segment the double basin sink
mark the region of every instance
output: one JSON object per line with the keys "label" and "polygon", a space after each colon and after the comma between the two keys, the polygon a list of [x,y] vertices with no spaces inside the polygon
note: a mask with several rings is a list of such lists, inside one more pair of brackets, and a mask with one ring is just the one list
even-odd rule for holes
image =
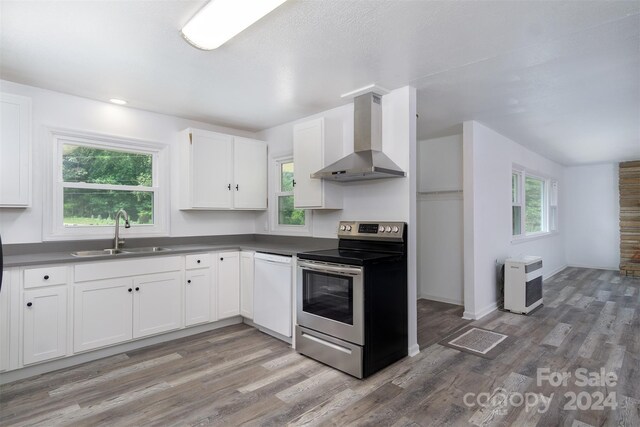
{"label": "double basin sink", "polygon": [[109,249],[81,251],[73,252],[72,251],[71,255],[77,257],[91,257],[124,254],[156,253],[161,252],[171,251],[173,249],[161,247],[142,247],[140,248]]}

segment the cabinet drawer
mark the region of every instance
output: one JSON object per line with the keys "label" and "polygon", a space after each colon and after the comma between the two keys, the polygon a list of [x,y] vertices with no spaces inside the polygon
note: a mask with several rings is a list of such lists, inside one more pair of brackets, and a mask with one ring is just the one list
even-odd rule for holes
{"label": "cabinet drawer", "polygon": [[38,287],[63,284],[67,284],[67,273],[68,269],[67,266],[54,266],[50,267],[46,267],[30,269],[25,269],[24,274],[24,288],[34,288]]}
{"label": "cabinet drawer", "polygon": [[206,253],[200,254],[186,255],[186,269],[192,269],[209,267],[211,263],[211,258],[210,254]]}

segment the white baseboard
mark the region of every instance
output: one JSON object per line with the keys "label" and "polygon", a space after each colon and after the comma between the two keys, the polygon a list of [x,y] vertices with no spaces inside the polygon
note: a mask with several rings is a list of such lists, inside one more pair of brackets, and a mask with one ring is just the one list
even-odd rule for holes
{"label": "white baseboard", "polygon": [[465,310],[463,314],[463,318],[469,320],[478,320],[484,317],[494,311],[497,310],[498,306],[497,302],[494,302],[482,309],[475,312],[472,312]]}
{"label": "white baseboard", "polygon": [[568,265],[563,265],[563,266],[553,271],[547,275],[545,276],[543,276],[543,281],[549,279],[568,268]]}
{"label": "white baseboard", "polygon": [[419,346],[417,343],[409,347],[408,351],[408,355],[409,357],[413,357],[419,354],[420,350]]}
{"label": "white baseboard", "polygon": [[422,293],[418,295],[418,299],[423,299],[452,304],[460,306],[464,306],[464,302],[463,301],[442,297],[431,295]]}
{"label": "white baseboard", "polygon": [[597,269],[602,270],[609,270],[618,271],[619,269],[619,265],[613,266],[598,266],[594,265],[576,264],[572,263],[568,265],[567,266],[567,267],[580,268]]}
{"label": "white baseboard", "polygon": [[235,324],[242,323],[242,317],[238,316],[210,323],[191,327],[138,340],[71,356],[46,362],[31,366],[25,367],[0,374],[0,384],[4,384],[41,374],[66,368],[133,350],[164,342],[170,341],[192,335],[217,329]]}

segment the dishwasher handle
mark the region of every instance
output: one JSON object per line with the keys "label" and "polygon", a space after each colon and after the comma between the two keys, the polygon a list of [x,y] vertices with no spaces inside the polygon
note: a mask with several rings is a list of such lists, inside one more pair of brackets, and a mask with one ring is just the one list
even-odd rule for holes
{"label": "dishwasher handle", "polygon": [[259,252],[255,252],[254,259],[257,260],[264,261],[272,263],[281,264],[291,265],[292,261],[292,257],[288,256],[277,255]]}

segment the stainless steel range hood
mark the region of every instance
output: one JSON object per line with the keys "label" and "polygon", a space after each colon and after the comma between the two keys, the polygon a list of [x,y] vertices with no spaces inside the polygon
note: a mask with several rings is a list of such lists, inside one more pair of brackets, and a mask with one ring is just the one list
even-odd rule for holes
{"label": "stainless steel range hood", "polygon": [[406,176],[405,172],[382,152],[382,120],[381,97],[375,93],[371,92],[359,96],[354,99],[354,153],[347,156],[312,174],[310,177],[343,182],[387,178],[396,178]]}

